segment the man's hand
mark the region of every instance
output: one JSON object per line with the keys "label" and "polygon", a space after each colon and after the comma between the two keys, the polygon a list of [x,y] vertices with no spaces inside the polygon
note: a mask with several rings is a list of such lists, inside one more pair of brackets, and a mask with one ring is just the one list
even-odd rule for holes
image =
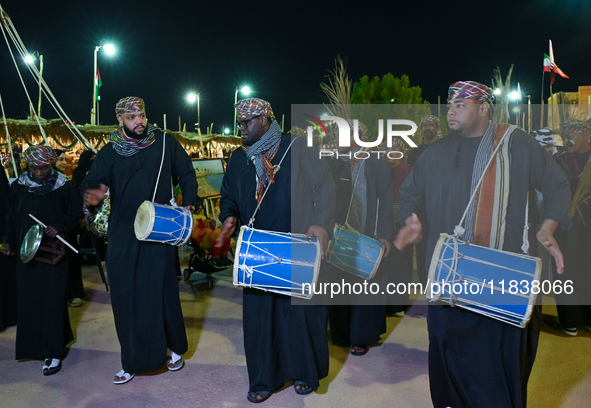
{"label": "man's hand", "polygon": [[45,229],[44,231],[45,235],[52,237],[56,237],[58,234],[59,233],[56,228],[50,225],[48,225]]}
{"label": "man's hand", "polygon": [[385,239],[381,238],[378,239],[378,240],[381,244],[383,248],[385,248],[384,258],[385,257],[387,257],[390,252],[391,248],[391,245],[389,241]]}
{"label": "man's hand", "polygon": [[215,242],[214,247],[217,248],[221,248],[223,244],[234,232],[236,228],[237,222],[237,218],[233,216],[230,216],[225,219],[223,224],[219,235]]}
{"label": "man's hand", "polygon": [[0,244],[0,254],[6,255],[10,255],[12,251],[11,245],[7,243],[2,243],[4,244]]}
{"label": "man's hand", "polygon": [[422,226],[416,214],[414,213],[405,220],[405,225],[399,232],[393,244],[402,252],[409,244],[413,243],[417,243],[421,241],[422,237]]}
{"label": "man's hand", "polygon": [[312,235],[316,236],[317,239],[320,246],[321,252],[321,258],[324,259],[328,244],[328,234],[326,230],[322,227],[317,225],[313,225],[309,227],[305,237],[308,238]]}
{"label": "man's hand", "polygon": [[107,189],[107,186],[101,183],[100,188],[98,189],[90,189],[86,190],[84,197],[84,204],[91,206],[96,206],[100,204],[104,200]]}
{"label": "man's hand", "polygon": [[538,240],[550,253],[554,257],[558,274],[562,274],[564,269],[564,260],[563,255],[560,249],[553,236],[553,233],[558,224],[556,221],[548,219],[544,220],[542,225],[536,236]]}

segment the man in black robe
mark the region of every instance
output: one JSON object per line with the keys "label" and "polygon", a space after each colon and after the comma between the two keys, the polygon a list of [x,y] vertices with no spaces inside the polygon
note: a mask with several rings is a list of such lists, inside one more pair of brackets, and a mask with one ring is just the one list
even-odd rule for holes
{"label": "man in black robe", "polygon": [[[37,257],[46,257],[40,247],[33,259],[26,263],[17,255],[17,318],[16,359],[44,359],[43,375],[53,375],[60,371],[65,347],[73,338],[66,302],[66,291],[69,267],[67,257],[55,258],[55,264],[38,261]],[[10,212],[7,221],[2,253],[6,255],[13,249],[18,253],[21,248],[25,236],[31,227],[37,224],[29,215],[33,215],[48,227],[43,229],[45,237],[42,246],[49,246],[51,242],[63,246],[57,239],[57,235],[65,236],[74,229],[82,215],[80,200],[65,176],[52,168],[58,157],[49,146],[32,146],[23,153],[23,161],[28,162],[29,170],[25,172],[11,185],[9,194]]]}
{"label": "man in black robe", "polygon": [[[351,131],[350,146],[338,146],[338,153],[327,160],[336,189],[336,202],[335,217],[337,224],[346,225],[366,236],[377,240],[385,250],[376,273],[370,281],[381,285],[380,293],[385,293],[388,280],[390,241],[392,228],[393,186],[390,169],[385,158],[373,155],[365,148],[360,148],[354,137],[354,127],[356,122],[348,120]],[[345,296],[329,306],[329,326],[333,344],[349,346],[351,355],[362,356],[368,352],[368,346],[378,343],[382,334],[386,332],[386,304],[387,300],[385,296],[368,294],[368,296],[360,295]],[[365,279],[343,271],[336,266],[327,262],[326,271],[329,275],[330,282],[345,282],[351,285],[363,284]],[[361,141],[367,131],[366,124],[358,123],[358,137]],[[362,271],[367,274],[372,271]]]}
{"label": "man in black robe", "polygon": [[562,166],[571,184],[571,207],[572,227],[564,237],[564,242],[559,241],[561,246],[565,247],[565,272],[562,279],[572,281],[573,292],[569,294],[563,293],[555,295],[558,316],[562,331],[569,336],[576,336],[580,327],[591,327],[591,306],[589,302],[589,291],[591,287],[591,244],[591,204],[589,197],[591,190],[591,145],[589,137],[590,122],[572,118],[561,125],[561,133],[565,143],[572,142],[565,155],[557,160],[563,160]]}
{"label": "man in black robe", "polygon": [[172,357],[167,367],[172,371],[180,369],[183,364],[182,356],[188,347],[178,290],[175,266],[176,247],[162,243],[138,241],[134,232],[134,222],[138,208],[145,200],[161,204],[169,204],[173,198],[172,187],[173,174],[177,175],[183,192],[183,205],[192,212],[198,204],[196,177],[189,157],[174,137],[147,123],[144,100],[136,97],[128,97],[120,100],[116,107],[117,118],[121,126],[110,135],[111,141],[99,151],[84,181],[83,188],[85,204],[95,206],[101,204],[108,185],[110,189],[111,211],[108,228],[108,245],[106,259],[111,287],[111,298],[116,328],[121,348],[122,370],[115,375],[114,384],[121,384],[131,380],[136,373],[153,371],[160,368],[166,361],[167,347],[172,351]]}
{"label": "man in black robe", "polygon": [[[324,255],[328,241],[328,237],[334,226],[334,188],[327,165],[320,160],[318,149],[307,147],[304,138],[282,134],[269,103],[259,99],[247,99],[237,102],[236,107],[243,147],[235,150],[229,160],[221,189],[220,219],[223,223],[222,231],[215,244],[219,246],[242,225],[247,225],[260,202],[260,207],[253,225],[255,229],[316,235]],[[243,288],[243,321],[245,353],[250,385],[247,399],[254,403],[263,401],[288,381],[295,381],[294,388],[297,394],[308,394],[319,386],[319,380],[328,374],[328,347],[326,329],[326,306],[304,305],[291,305],[291,297],[251,288]],[[263,200],[264,189],[270,185],[268,191]],[[280,169],[276,167],[284,156]]]}
{"label": "man in black robe", "polygon": [[[491,89],[477,82],[464,81],[453,84],[449,89],[447,118],[452,134],[436,142],[420,156],[411,173],[401,188],[401,219],[405,219],[405,226],[394,243],[399,249],[420,238],[421,226],[416,215],[423,199],[430,228],[426,257],[430,260],[440,233],[453,233],[469,202],[472,190],[480,176],[473,171],[477,163],[487,162],[490,156],[479,154],[480,144],[492,146],[492,141],[505,131],[512,135],[507,141],[509,162],[508,171],[500,173],[509,177],[510,183],[492,185],[482,182],[481,196],[493,195],[502,188],[508,189],[505,205],[506,217],[501,220],[488,210],[489,221],[504,228],[504,233],[493,234],[493,228],[479,227],[487,220],[482,212],[471,212],[478,224],[466,223],[466,232],[461,238],[483,246],[496,247],[491,244],[478,242],[484,237],[500,239],[502,250],[521,253],[527,200],[535,197],[534,188],[542,192],[545,204],[544,219],[536,237],[556,259],[560,274],[563,267],[563,256],[553,237],[553,232],[559,224],[568,225],[569,183],[557,164],[536,141],[524,132],[507,125],[489,124],[489,114],[493,97]],[[535,306],[531,321],[524,329],[460,308],[439,304],[430,306],[428,316],[429,344],[429,369],[431,396],[435,408],[450,407],[525,407],[527,400],[527,383],[533,364],[537,348],[541,310]],[[490,209],[490,200],[477,200],[475,206]],[[531,241],[537,228],[533,226],[529,228]],[[529,215],[529,223],[535,223],[535,218]],[[536,206],[531,200],[529,210]]]}

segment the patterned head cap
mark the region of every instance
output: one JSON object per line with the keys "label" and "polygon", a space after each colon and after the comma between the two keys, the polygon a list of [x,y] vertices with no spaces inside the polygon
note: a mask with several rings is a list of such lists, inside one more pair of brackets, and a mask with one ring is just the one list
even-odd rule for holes
{"label": "patterned head cap", "polygon": [[240,100],[235,104],[235,108],[237,113],[237,120],[240,121],[251,118],[255,116],[264,115],[274,120],[275,118],[273,111],[271,107],[270,103],[264,100],[255,98],[246,99]]}
{"label": "patterned head cap", "polygon": [[38,145],[36,146],[31,146],[23,153],[22,160],[23,160],[30,165],[35,165],[37,166],[45,164],[53,165],[57,161],[58,157],[52,148],[48,146],[43,145],[43,146]]}
{"label": "patterned head cap", "polygon": [[404,153],[406,146],[404,142],[401,139],[397,138],[392,138],[392,147],[390,148],[388,148],[388,150],[401,152]]}
{"label": "patterned head cap", "polygon": [[[358,121],[358,131],[359,137],[362,141],[368,130],[367,126],[363,123]],[[354,120],[349,119],[347,121],[351,130],[354,130]]]}
{"label": "patterned head cap", "polygon": [[454,83],[449,87],[448,94],[448,102],[454,99],[460,98],[469,99],[475,99],[492,105],[494,98],[493,91],[486,85],[473,81],[461,81]]}
{"label": "patterned head cap", "polygon": [[121,116],[126,113],[130,113],[140,111],[145,111],[145,104],[142,98],[131,96],[130,97],[126,97],[119,100],[116,105],[116,115]]}
{"label": "patterned head cap", "polygon": [[431,123],[435,123],[437,127],[437,129],[440,129],[440,121],[438,117],[433,115],[427,115],[423,117],[419,125],[419,126],[422,130],[424,124]]}
{"label": "patterned head cap", "polygon": [[577,133],[589,131],[590,125],[590,121],[584,121],[577,119],[572,119],[565,122],[560,125],[562,134]]}

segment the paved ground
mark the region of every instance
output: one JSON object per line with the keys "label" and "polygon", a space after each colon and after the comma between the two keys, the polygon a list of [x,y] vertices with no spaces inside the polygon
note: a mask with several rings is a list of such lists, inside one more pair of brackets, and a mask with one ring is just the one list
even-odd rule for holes
{"label": "paved ground", "polygon": [[[111,383],[113,376],[120,368],[119,347],[115,332],[109,296],[101,282],[96,267],[85,267],[83,273],[88,299],[82,307],[69,310],[76,340],[72,343],[60,373],[49,377],[43,377],[41,361],[16,362],[14,358],[15,326],[0,333],[0,407],[83,407],[94,408],[123,407],[228,407],[253,406],[245,399],[248,387],[242,338],[242,321],[241,290],[232,287],[230,270],[217,274],[214,288],[209,290],[201,274],[193,274],[190,281],[179,281],[179,288],[189,340],[189,352],[185,355],[186,366],[178,372],[169,372],[164,368],[158,372],[137,376],[129,383],[116,386]],[[371,348],[368,354],[362,357],[351,357],[345,348],[330,346],[330,372],[316,392],[307,396],[299,396],[288,386],[263,403],[265,407],[388,407],[404,408],[430,407],[427,370],[426,306],[417,301],[404,318],[388,317],[388,329],[380,346]],[[589,407],[591,399],[591,333],[581,333],[575,338],[564,336],[554,321],[556,312],[551,299],[546,299],[540,347],[529,387],[529,408],[554,408]]]}

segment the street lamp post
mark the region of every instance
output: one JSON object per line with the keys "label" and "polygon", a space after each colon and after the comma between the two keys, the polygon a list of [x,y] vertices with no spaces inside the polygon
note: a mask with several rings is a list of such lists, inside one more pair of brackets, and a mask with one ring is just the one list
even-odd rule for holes
{"label": "street lamp post", "polygon": [[187,100],[191,103],[195,103],[193,102],[197,101],[197,108],[198,120],[197,124],[199,130],[200,128],[200,122],[201,124],[200,117],[200,95],[199,93],[195,94],[196,93],[191,93],[187,95]]}
{"label": "street lamp post", "polygon": [[91,125],[98,125],[100,121],[98,113],[98,88],[99,84],[98,69],[98,64],[97,57],[99,49],[102,48],[110,55],[114,54],[115,50],[113,44],[104,44],[105,40],[104,39],[100,41],[100,45],[95,47],[94,54],[94,61],[93,84],[93,107],[91,111]]}
{"label": "street lamp post", "polygon": [[[234,109],[234,130],[233,135],[236,136],[237,134],[237,124],[236,126],[237,116],[236,109]],[[250,88],[247,86],[245,86],[240,89],[240,92],[244,94],[245,95],[249,95],[250,93]],[[237,96],[239,91],[238,86],[237,88],[236,86],[234,106],[237,102]]]}
{"label": "street lamp post", "polygon": [[[39,92],[38,105],[37,114],[41,119],[41,114],[42,92],[42,85],[43,63],[43,55],[36,51],[35,50],[32,54],[27,56],[25,60],[28,64],[33,64],[35,59],[39,60]],[[33,115],[32,108],[31,110],[31,118]]]}

